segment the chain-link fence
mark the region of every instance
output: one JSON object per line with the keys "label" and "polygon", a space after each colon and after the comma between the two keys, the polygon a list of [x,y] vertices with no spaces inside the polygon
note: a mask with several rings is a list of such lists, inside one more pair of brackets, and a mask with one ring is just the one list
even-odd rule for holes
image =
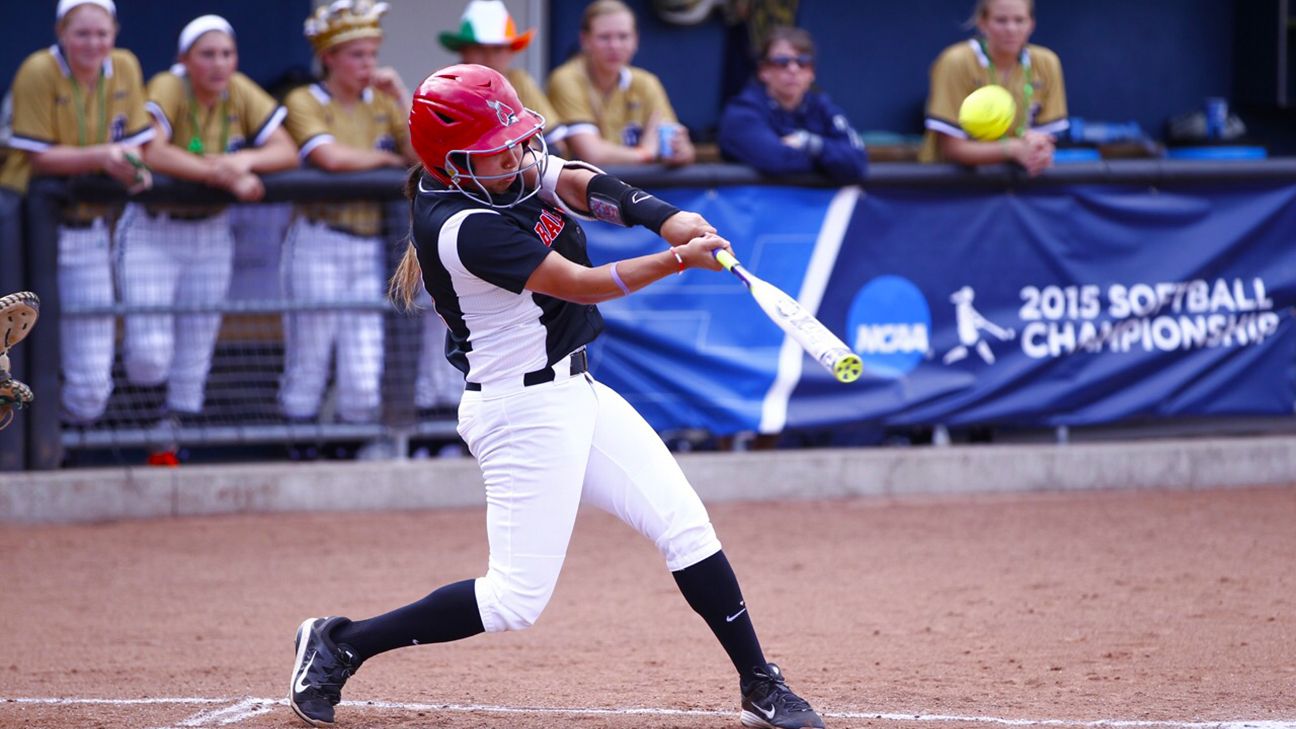
{"label": "chain-link fence", "polygon": [[395,311],[385,299],[387,277],[403,253],[409,227],[407,203],[400,197],[401,173],[392,171],[333,176],[305,171],[274,177],[265,204],[235,205],[193,185],[164,182],[141,199],[118,204],[111,187],[92,180],[36,183],[28,197],[28,250],[41,251],[32,265],[59,294],[43,313],[44,353],[56,347],[57,388],[42,388],[44,414],[57,413],[58,442],[69,455],[99,449],[137,448],[165,453],[184,448],[245,444],[282,444],[293,457],[313,458],[340,443],[359,456],[404,456],[412,439],[454,440],[454,410],[462,390],[462,377],[443,358],[444,326],[428,309],[411,315]]}

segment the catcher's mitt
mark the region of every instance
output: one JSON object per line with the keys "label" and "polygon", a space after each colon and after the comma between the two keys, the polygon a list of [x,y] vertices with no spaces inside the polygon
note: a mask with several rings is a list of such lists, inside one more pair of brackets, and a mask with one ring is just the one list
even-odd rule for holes
{"label": "catcher's mitt", "polygon": [[40,303],[38,297],[33,292],[18,292],[0,298],[0,354],[6,354],[9,349],[25,338],[35,324],[39,314]]}
{"label": "catcher's mitt", "polygon": [[25,384],[11,377],[8,353],[9,349],[27,336],[35,324],[39,314],[39,298],[32,292],[21,292],[0,297],[0,430],[12,423],[14,413],[32,402],[34,398],[32,390]]}
{"label": "catcher's mitt", "polygon": [[16,410],[20,410],[35,399],[30,388],[26,384],[7,376],[7,371],[0,379],[0,430],[2,430],[12,422]]}

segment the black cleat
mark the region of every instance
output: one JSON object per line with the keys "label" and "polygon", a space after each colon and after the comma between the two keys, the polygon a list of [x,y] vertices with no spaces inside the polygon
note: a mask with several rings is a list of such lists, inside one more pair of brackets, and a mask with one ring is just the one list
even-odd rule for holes
{"label": "black cleat", "polygon": [[341,702],[340,691],[348,678],[356,672],[361,661],[348,646],[335,644],[330,637],[332,630],[351,622],[345,617],[309,618],[299,626],[296,635],[296,655],[288,698],[290,706],[298,716],[313,726],[331,726],[334,721],[334,706]]}
{"label": "black cleat", "polygon": [[807,702],[791,691],[786,684],[781,671],[776,664],[770,663],[755,670],[755,680],[741,682],[742,703],[741,724],[756,729],[824,729],[823,721]]}

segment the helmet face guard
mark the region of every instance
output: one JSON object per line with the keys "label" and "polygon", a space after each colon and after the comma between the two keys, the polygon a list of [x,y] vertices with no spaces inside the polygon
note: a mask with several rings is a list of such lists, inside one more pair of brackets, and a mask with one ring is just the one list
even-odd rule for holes
{"label": "helmet face guard", "polygon": [[[547,162],[547,148],[543,140],[544,118],[532,110],[526,109],[505,77],[490,68],[471,64],[461,64],[437,71],[422,82],[415,93],[409,119],[411,143],[429,175],[450,188],[491,207],[512,207],[537,194]],[[519,169],[500,175],[483,175],[478,172],[481,158],[513,152],[521,148]],[[507,192],[492,192],[491,186],[504,178],[516,179]]]}
{"label": "helmet face guard", "polygon": [[[458,149],[447,151],[444,167],[452,187],[471,199],[491,207],[511,208],[536,195],[540,190],[540,182],[548,165],[548,149],[542,133],[543,127],[543,118],[531,111],[540,121],[534,132],[521,140],[509,141],[486,150]],[[505,173],[493,175],[480,174],[475,170],[474,158],[479,159],[509,152],[521,147],[521,159],[517,168]],[[492,192],[489,185],[500,179],[517,179],[515,194],[513,185],[505,192]]]}

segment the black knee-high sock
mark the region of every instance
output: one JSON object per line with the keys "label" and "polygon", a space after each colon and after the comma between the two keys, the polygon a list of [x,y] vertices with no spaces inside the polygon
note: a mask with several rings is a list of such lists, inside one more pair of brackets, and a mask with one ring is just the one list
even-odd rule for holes
{"label": "black knee-high sock", "polygon": [[765,667],[765,660],[736,578],[722,551],[692,566],[672,573],[687,602],[707,623],[726,651],[742,679],[752,679],[752,669]]}
{"label": "black knee-high sock", "polygon": [[330,637],[335,643],[348,645],[363,660],[380,653],[404,646],[452,641],[472,636],[484,631],[475,595],[473,579],[443,586],[416,602],[369,619],[349,623],[337,629]]}

